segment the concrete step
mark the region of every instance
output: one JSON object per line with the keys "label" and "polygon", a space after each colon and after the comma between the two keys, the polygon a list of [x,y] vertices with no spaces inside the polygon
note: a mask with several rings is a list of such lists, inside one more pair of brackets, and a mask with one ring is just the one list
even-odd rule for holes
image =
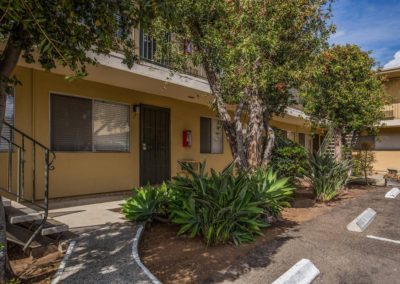
{"label": "concrete step", "polygon": [[[36,258],[40,257],[44,255],[48,252],[53,252],[58,250],[58,248],[55,241],[47,237],[38,235],[34,239],[29,246],[29,252],[32,257]],[[24,246],[32,235],[31,231],[18,225],[7,223],[7,240],[11,242],[19,245]]]}
{"label": "concrete step", "polygon": [[10,224],[14,224],[26,222],[30,222],[43,219],[42,214],[32,209],[26,207],[22,207],[22,206],[18,208],[9,206],[10,207],[5,207],[5,212],[7,219]]}
{"label": "concrete step", "polygon": [[[45,224],[41,231],[41,235],[44,236],[55,234],[68,231],[69,229],[68,225],[65,224],[53,219],[47,219]],[[37,221],[31,226],[31,230],[36,230],[41,223],[41,221]]]}
{"label": "concrete step", "polygon": [[11,200],[4,197],[2,197],[2,199],[3,207],[7,207],[11,206]]}

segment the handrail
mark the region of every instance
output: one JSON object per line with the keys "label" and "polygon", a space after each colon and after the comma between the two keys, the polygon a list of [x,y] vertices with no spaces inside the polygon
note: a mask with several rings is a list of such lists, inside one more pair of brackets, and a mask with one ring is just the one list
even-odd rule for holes
{"label": "handrail", "polygon": [[333,129],[331,128],[329,128],[322,142],[318,151],[319,154],[326,153],[328,147],[333,137]]}
{"label": "handrail", "polygon": [[[10,129],[10,138],[0,135],[0,140],[3,139],[9,144],[8,151],[8,190],[0,188],[0,189],[16,197],[17,202],[25,201],[34,205],[44,210],[43,218],[40,224],[25,244],[23,250],[25,251],[42,229],[46,222],[48,217],[49,203],[49,171],[54,169],[53,164],[56,158],[54,151],[51,151],[48,147],[44,145],[7,122],[3,121],[2,124]],[[36,202],[36,147],[38,146],[44,150],[45,165],[44,170],[44,203],[43,205]],[[32,142],[32,200],[24,199],[25,171],[25,162],[24,157],[26,149],[25,146],[25,139]],[[12,178],[12,157],[11,155],[13,151],[11,145],[18,149],[18,155],[17,188],[17,193],[13,192],[11,184]],[[15,132],[21,135],[21,145],[18,145],[15,141]]]}

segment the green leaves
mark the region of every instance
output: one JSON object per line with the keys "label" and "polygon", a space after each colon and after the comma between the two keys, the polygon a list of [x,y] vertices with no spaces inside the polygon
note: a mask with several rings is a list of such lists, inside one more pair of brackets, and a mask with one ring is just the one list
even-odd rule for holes
{"label": "green leaves", "polygon": [[156,215],[161,216],[166,215],[166,204],[168,196],[167,186],[164,182],[164,184],[158,187],[147,186],[138,189],[134,189],[134,196],[126,200],[123,206],[123,212],[126,218],[133,221],[138,221],[151,222]]}
{"label": "green leaves", "polygon": [[370,57],[370,53],[362,51],[357,45],[344,45],[346,46],[335,45],[319,54],[316,58],[314,63],[308,71],[308,78],[303,83],[301,94],[305,102],[305,111],[310,115],[313,120],[314,124],[325,126],[327,124],[332,127],[337,128],[341,128],[344,134],[366,130],[372,130],[379,126],[379,122],[383,117],[383,107],[388,101],[383,89],[382,78],[378,77],[376,70],[376,62]]}
{"label": "green leaves", "polygon": [[[85,66],[97,63],[94,57],[100,54],[108,54],[112,51],[120,50],[124,51],[126,64],[131,67],[133,63],[132,57],[135,53],[134,41],[131,36],[133,28],[138,26],[139,22],[146,24],[154,15],[154,10],[158,8],[158,1],[148,0],[110,0],[98,1],[94,0],[80,1],[56,1],[38,0],[34,1],[18,0],[0,2],[0,43],[4,43],[11,39],[14,45],[22,51],[24,57],[28,63],[32,63],[36,60],[46,69],[52,69],[58,64],[68,67],[79,76],[86,73]],[[39,56],[33,56],[37,52]]]}
{"label": "green leaves", "polygon": [[314,154],[310,154],[309,165],[309,172],[307,172],[307,177],[310,182],[312,186],[317,200],[325,202],[331,200],[337,196],[346,184],[348,177],[348,173],[350,169],[351,165],[350,161],[344,161],[338,162],[329,154],[315,152]]}
{"label": "green leaves", "polygon": [[282,208],[287,206],[293,192],[293,188],[289,186],[287,179],[278,179],[276,174],[272,170],[267,172],[260,171],[255,175],[250,175],[244,172],[235,172],[234,164],[230,165],[219,174],[212,169],[210,175],[205,174],[205,163],[201,163],[199,173],[194,172],[190,165],[182,164],[183,168],[189,173],[188,177],[175,177],[170,185],[171,189],[171,220],[180,226],[179,234],[187,234],[191,237],[202,236],[207,245],[230,242],[238,244],[251,241],[261,233],[262,228],[268,226],[263,215],[278,214]]}
{"label": "green leaves", "polygon": [[298,177],[303,177],[307,169],[308,163],[308,156],[307,152],[304,147],[297,143],[290,140],[283,135],[276,131],[277,135],[276,134],[275,146],[272,152],[270,166],[278,172],[280,176],[291,177],[291,178]]}

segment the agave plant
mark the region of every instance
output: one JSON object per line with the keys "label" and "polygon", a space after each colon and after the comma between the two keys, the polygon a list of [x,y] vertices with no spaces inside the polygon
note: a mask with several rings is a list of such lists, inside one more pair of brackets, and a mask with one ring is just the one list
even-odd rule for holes
{"label": "agave plant", "polygon": [[267,211],[275,217],[277,217],[280,213],[284,207],[290,207],[289,201],[293,198],[294,188],[290,182],[290,178],[278,178],[278,173],[271,168],[266,171],[262,169],[259,169],[250,177],[254,187],[255,200],[258,200],[263,203]]}
{"label": "agave plant", "polygon": [[167,186],[164,182],[161,186],[155,187],[149,185],[142,187],[138,189],[134,189],[134,196],[126,200],[123,206],[123,212],[126,218],[133,221],[138,221],[151,222],[155,216],[159,215],[163,215],[167,214],[166,210],[167,196],[168,193]]}
{"label": "agave plant", "polygon": [[212,169],[210,176],[205,173],[205,162],[200,164],[199,173],[196,173],[189,165],[181,165],[188,173],[189,177],[178,177],[174,178],[171,184],[172,198],[172,205],[171,220],[180,226],[179,234],[187,234],[192,237],[201,236],[204,238],[207,245],[232,241],[236,244],[252,241],[256,236],[261,234],[261,228],[268,225],[259,218],[263,211],[262,202],[254,201],[254,195],[249,187],[250,185],[248,177],[245,173],[240,173],[234,174],[234,164],[230,165],[219,174]]}
{"label": "agave plant", "polygon": [[310,165],[310,169],[306,176],[309,180],[312,186],[317,200],[325,202],[331,200],[337,196],[346,184],[348,177],[348,173],[351,166],[350,161],[345,161],[337,162],[331,155],[324,153],[320,153],[316,152],[312,154],[311,153],[309,161]]}

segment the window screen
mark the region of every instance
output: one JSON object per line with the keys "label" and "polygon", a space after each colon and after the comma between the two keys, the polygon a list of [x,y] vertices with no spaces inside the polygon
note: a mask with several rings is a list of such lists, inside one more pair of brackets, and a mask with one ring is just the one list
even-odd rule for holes
{"label": "window screen", "polygon": [[[6,107],[5,118],[4,120],[8,123],[12,125],[14,125],[14,116],[15,110],[14,99],[14,95],[10,94],[8,94],[6,100]],[[1,133],[1,137],[3,137],[6,139],[0,138],[0,151],[7,151],[9,148],[9,144],[6,140],[12,140],[12,132],[10,128],[4,125],[3,125]]]}
{"label": "window screen", "polygon": [[94,151],[118,151],[125,152],[129,151],[129,106],[125,105],[110,103],[108,102],[94,101],[93,124],[93,129]]}
{"label": "window screen", "polygon": [[92,101],[88,99],[53,94],[51,97],[51,140],[52,150],[57,151],[92,151]]}
{"label": "window screen", "polygon": [[200,117],[200,153],[223,153],[223,131],[222,126],[219,120],[215,119]]}
{"label": "window screen", "polygon": [[51,146],[53,151],[104,151],[129,152],[129,139],[130,135],[129,114],[129,106],[125,105],[94,100],[61,95],[51,94]]}

